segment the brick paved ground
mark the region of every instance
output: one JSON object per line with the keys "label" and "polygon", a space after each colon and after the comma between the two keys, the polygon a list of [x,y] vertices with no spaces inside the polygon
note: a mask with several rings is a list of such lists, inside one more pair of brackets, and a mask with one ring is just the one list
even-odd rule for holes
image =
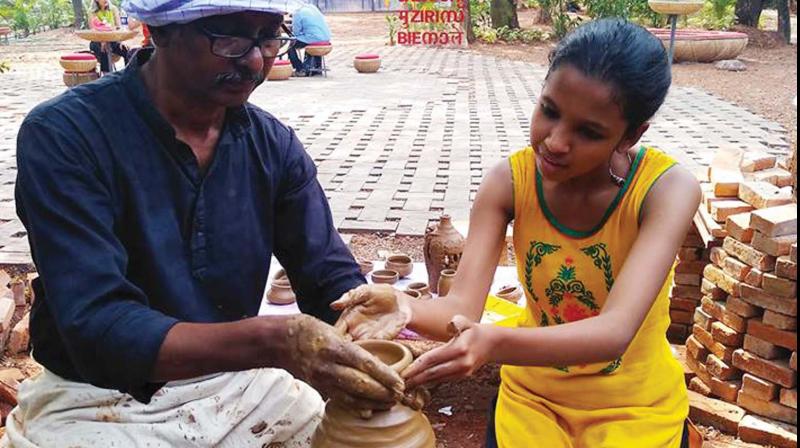
{"label": "brick paved ground", "polygon": [[[336,224],[342,233],[383,231],[407,235],[422,235],[429,221],[446,212],[465,220],[484,172],[504,157],[527,144],[529,118],[545,73],[545,67],[475,54],[465,50],[447,49],[384,47],[380,37],[367,38],[337,42],[327,62],[332,69],[328,78],[306,78],[266,84],[257,90],[251,100],[295,128],[319,167],[319,177],[329,197]],[[782,154],[788,153],[787,133],[779,125],[701,91],[675,87],[644,143],[656,145],[690,166],[707,164],[716,149],[727,145]],[[63,91],[59,69],[54,57],[52,62],[16,65],[14,71],[0,76],[0,263],[28,263],[29,257],[26,235],[14,212],[15,134],[27,111],[36,104]],[[362,52],[377,52],[383,56],[383,68],[375,75],[360,75],[352,67],[353,56]],[[69,42],[38,42],[30,51],[76,48]]]}

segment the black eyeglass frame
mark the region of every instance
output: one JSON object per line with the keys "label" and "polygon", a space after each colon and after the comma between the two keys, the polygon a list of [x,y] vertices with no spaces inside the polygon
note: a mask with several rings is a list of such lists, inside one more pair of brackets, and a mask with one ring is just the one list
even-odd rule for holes
{"label": "black eyeglass frame", "polygon": [[[225,35],[212,32],[202,26],[198,26],[197,29],[209,39],[209,44],[210,52],[216,56],[228,59],[239,59],[250,53],[254,47],[259,47],[263,57],[268,58],[279,58],[285,55],[295,44],[297,40],[293,37],[278,37],[252,38],[243,36]],[[240,54],[221,54],[215,51],[215,43],[220,39],[237,39],[250,41],[250,45]],[[270,41],[277,41],[281,42],[275,55],[271,55],[265,54],[263,44]],[[287,50],[281,53],[280,50],[288,42]]]}

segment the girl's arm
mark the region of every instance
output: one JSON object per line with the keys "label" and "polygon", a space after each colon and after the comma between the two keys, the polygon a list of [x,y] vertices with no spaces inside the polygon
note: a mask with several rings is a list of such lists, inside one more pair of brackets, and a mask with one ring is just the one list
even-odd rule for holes
{"label": "girl's arm", "polygon": [[675,256],[685,238],[700,201],[700,191],[696,179],[685,169],[674,167],[657,181],[644,203],[639,235],[631,251],[600,315],[580,321],[551,327],[514,329],[485,325],[468,324],[458,319],[454,322],[461,334],[446,345],[421,357],[404,373],[409,388],[425,383],[459,378],[470,374],[484,363],[491,361],[504,364],[532,366],[576,365],[615,360],[623,354],[635,336],[652,306],[674,262]]}
{"label": "girl's arm", "polygon": [[455,315],[463,315],[474,321],[480,320],[496,269],[498,256],[505,243],[506,228],[513,217],[513,186],[511,170],[507,159],[491,169],[484,180],[476,196],[470,218],[469,233],[453,286],[447,296],[433,301],[410,301],[412,315],[408,328],[437,340],[448,340],[447,325]]}

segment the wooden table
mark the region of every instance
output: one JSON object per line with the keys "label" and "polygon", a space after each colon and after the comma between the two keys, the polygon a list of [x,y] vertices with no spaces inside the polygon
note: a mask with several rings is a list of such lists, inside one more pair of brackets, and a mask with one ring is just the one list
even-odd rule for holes
{"label": "wooden table", "polygon": [[[75,32],[77,36],[88,41],[100,42],[105,44],[113,42],[122,42],[131,39],[137,35],[137,31],[123,30],[106,31],[88,30],[80,30]],[[113,62],[113,55],[109,48],[106,52],[110,72],[111,71],[117,71]]]}

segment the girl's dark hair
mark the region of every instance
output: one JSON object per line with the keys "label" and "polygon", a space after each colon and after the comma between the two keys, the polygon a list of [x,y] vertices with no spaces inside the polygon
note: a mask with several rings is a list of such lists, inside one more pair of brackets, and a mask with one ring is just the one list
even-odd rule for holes
{"label": "girl's dark hair", "polygon": [[671,83],[671,71],[666,50],[659,39],[642,27],[620,19],[602,19],[587,23],[567,35],[550,55],[550,64],[548,76],[565,64],[573,67],[589,77],[611,84],[617,102],[621,108],[630,130],[634,130],[652,118],[664,102]]}

